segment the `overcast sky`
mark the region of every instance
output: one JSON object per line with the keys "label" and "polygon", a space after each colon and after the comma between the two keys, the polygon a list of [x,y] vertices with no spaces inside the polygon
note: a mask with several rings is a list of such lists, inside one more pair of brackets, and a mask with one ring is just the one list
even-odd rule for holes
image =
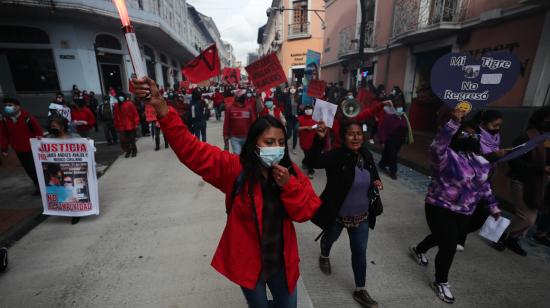
{"label": "overcast sky", "polygon": [[214,20],[223,40],[231,43],[234,49],[236,58],[241,61],[246,65],[247,57],[248,52],[256,51],[258,46],[257,41],[257,36],[258,28],[267,22],[266,10],[270,5],[272,1],[268,0],[187,0],[187,2],[195,7],[203,14],[212,17]]}

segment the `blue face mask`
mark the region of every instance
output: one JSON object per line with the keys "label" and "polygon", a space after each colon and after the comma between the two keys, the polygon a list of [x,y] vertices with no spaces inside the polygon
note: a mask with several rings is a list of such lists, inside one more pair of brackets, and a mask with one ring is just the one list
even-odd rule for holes
{"label": "blue face mask", "polygon": [[4,108],[4,112],[8,115],[13,115],[15,112],[15,107],[13,106],[5,106]]}
{"label": "blue face mask", "polygon": [[272,101],[267,101],[266,103],[265,101],[265,106],[269,109],[273,109],[274,105]]}
{"label": "blue face mask", "polygon": [[119,102],[124,102],[125,100],[125,98],[121,96],[118,97]]}
{"label": "blue face mask", "polygon": [[258,147],[259,149],[259,153],[258,155],[262,164],[266,167],[269,168],[273,166],[274,164],[278,164],[283,158],[285,153],[285,147]]}
{"label": "blue face mask", "polygon": [[397,107],[396,109],[395,107],[396,113],[396,114],[401,115],[405,112],[404,111],[403,107]]}

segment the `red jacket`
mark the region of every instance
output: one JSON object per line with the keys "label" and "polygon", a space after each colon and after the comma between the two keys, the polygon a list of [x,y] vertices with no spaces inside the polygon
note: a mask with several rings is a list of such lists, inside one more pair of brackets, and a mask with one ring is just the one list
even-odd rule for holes
{"label": "red jacket", "polygon": [[71,109],[71,118],[73,122],[76,121],[85,121],[88,123],[85,125],[76,125],[77,132],[84,132],[90,130],[95,124],[95,120],[96,122],[94,115],[90,109],[86,106],[82,106],[84,107],[76,107]]}
{"label": "red jacket", "polygon": [[[250,289],[254,289],[260,276],[261,270],[261,248],[256,223],[261,234],[262,228],[263,199],[260,184],[252,188],[257,216],[255,220],[253,213],[250,198],[241,198],[240,194],[232,200],[231,196],[235,181],[241,172],[242,168],[239,156],[220,149],[207,143],[201,142],[189,132],[174,110],[170,110],[167,116],[160,119],[161,128],[172,148],[182,163],[209,183],[225,194],[226,209],[232,204],[224,231],[211,264],[219,272],[238,285]],[[285,271],[290,294],[294,291],[299,275],[299,266],[298,246],[293,221],[304,222],[312,218],[321,204],[310,183],[297,166],[292,165],[298,176],[291,176],[290,181],[281,188],[281,202],[287,214],[283,221],[284,255]],[[249,195],[249,187],[244,185],[242,193],[245,197]]]}
{"label": "red jacket", "polygon": [[219,107],[220,105],[224,103],[224,95],[222,93],[218,92],[213,95],[213,102],[215,107]]}
{"label": "red jacket", "polygon": [[231,106],[226,108],[224,121],[223,132],[223,137],[229,137],[246,138],[249,130],[252,124],[256,119],[254,110],[247,106],[242,107],[237,104],[232,104]]}
{"label": "red jacket", "polygon": [[140,123],[139,116],[136,108],[134,104],[130,101],[125,101],[123,104],[119,103],[115,104],[114,109],[114,124],[116,129],[120,131],[131,131],[136,129]]}
{"label": "red jacket", "polygon": [[[300,146],[304,151],[310,150],[313,144],[314,139],[316,134],[315,130],[303,130],[299,132],[299,136]],[[312,116],[304,115],[302,115],[298,117],[299,126],[301,127],[305,127],[312,126],[318,124],[316,121],[312,119]]]}
{"label": "red jacket", "polygon": [[31,152],[30,140],[28,139],[43,135],[43,131],[42,128],[37,120],[25,110],[20,109],[21,114],[18,118],[17,122],[13,122],[12,117],[6,117],[4,120],[0,121],[0,147],[3,152],[7,152],[10,144],[14,151],[19,153],[24,152]]}
{"label": "red jacket", "polygon": [[[369,118],[376,116],[379,112],[383,110],[384,106],[382,103],[380,103],[373,106],[365,108],[364,110],[360,112],[357,116],[351,119],[361,123],[365,121]],[[332,130],[334,135],[333,146],[335,148],[341,147],[342,143],[340,136],[340,121],[335,118],[333,124]]]}

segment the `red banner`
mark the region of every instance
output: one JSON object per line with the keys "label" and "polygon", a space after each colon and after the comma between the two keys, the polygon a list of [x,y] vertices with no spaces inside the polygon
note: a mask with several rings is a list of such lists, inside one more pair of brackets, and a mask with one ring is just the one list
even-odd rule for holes
{"label": "red banner", "polygon": [[190,82],[197,83],[219,75],[220,74],[221,66],[219,57],[216,45],[214,43],[206,49],[196,58],[185,66],[182,70],[182,72]]}
{"label": "red banner", "polygon": [[240,70],[237,68],[224,68],[223,71],[223,79],[222,77],[223,82],[227,83],[228,84],[238,84],[240,81]]}
{"label": "red banner", "polygon": [[284,71],[275,53],[271,53],[273,54],[268,55],[249,65],[245,68],[248,74],[249,78],[253,83],[256,88],[262,90],[271,88],[279,85],[288,81],[287,80]]}
{"label": "red banner", "polygon": [[311,97],[323,99],[325,95],[325,91],[327,83],[325,81],[321,80],[317,80],[313,79],[315,80],[311,80],[308,86],[307,91],[307,95]]}

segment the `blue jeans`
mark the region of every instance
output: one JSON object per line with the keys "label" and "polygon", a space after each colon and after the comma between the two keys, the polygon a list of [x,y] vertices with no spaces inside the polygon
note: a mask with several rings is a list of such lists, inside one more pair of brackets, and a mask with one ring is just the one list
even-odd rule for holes
{"label": "blue jeans", "polygon": [[[367,248],[369,232],[369,227],[368,220],[364,220],[357,228],[347,228],[352,256],[352,266],[356,287],[365,287],[366,281],[367,259]],[[339,237],[344,227],[343,225],[335,221],[333,225],[326,230],[321,239],[321,255],[327,257],[330,255],[330,251],[333,244]]]}
{"label": "blue jeans", "polygon": [[230,141],[232,150],[234,154],[240,155],[241,152],[243,147],[246,140],[246,138],[244,138],[230,137]]}
{"label": "blue jeans", "polygon": [[[242,287],[242,290],[247,301],[249,308],[266,308],[270,307],[285,308],[297,308],[297,290],[295,289],[293,293],[289,295],[287,282],[284,270],[274,275],[266,281],[262,279],[259,280],[254,290],[247,289]],[[266,290],[266,285],[268,286],[273,297],[272,307],[269,305]]]}
{"label": "blue jeans", "polygon": [[298,130],[299,124],[296,117],[294,116],[290,116],[292,117],[286,117],[287,124],[286,125],[286,130],[288,139],[292,138],[292,150],[296,149],[297,142],[298,138]]}

